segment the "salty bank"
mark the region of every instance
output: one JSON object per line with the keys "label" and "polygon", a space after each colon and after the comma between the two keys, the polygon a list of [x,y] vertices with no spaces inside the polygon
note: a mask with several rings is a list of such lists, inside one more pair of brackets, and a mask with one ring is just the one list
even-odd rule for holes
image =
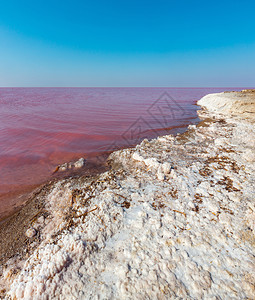
{"label": "salty bank", "polygon": [[201,107],[199,114],[201,121],[197,126],[193,125],[184,133],[175,137],[171,135],[159,137],[150,141],[145,140],[134,148],[121,150],[113,153],[108,158],[110,169],[96,176],[65,179],[54,183],[43,193],[37,195],[37,203],[42,203],[39,211],[33,216],[22,230],[26,243],[17,255],[7,256],[1,267],[2,298],[8,299],[191,299],[254,299],[255,291],[255,139],[255,90],[246,90],[241,92],[230,92],[208,95],[197,102]]}

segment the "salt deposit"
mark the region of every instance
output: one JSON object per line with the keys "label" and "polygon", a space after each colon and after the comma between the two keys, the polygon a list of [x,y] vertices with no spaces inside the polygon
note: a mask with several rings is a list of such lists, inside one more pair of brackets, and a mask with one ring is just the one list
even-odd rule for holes
{"label": "salt deposit", "polygon": [[[255,188],[255,161],[254,152],[255,130],[248,111],[239,113],[240,103],[235,103],[235,118],[225,117],[229,110],[234,111],[233,106],[228,103],[232,98],[230,93],[205,96],[199,103],[208,109],[200,111],[200,115],[204,122],[198,126],[190,126],[189,131],[176,137],[170,136],[160,137],[151,141],[145,140],[133,149],[126,149],[112,153],[108,160],[114,168],[94,178],[82,179],[68,179],[58,182],[48,195],[45,208],[50,215],[46,218],[38,216],[33,226],[42,237],[42,241],[33,253],[24,263],[18,272],[12,272],[13,264],[7,264],[3,276],[8,290],[6,298],[17,299],[196,299],[253,299],[255,294],[255,204],[254,200]],[[217,118],[217,112],[224,114],[224,119]],[[214,114],[215,120],[209,120]]]}
{"label": "salt deposit", "polygon": [[74,162],[65,163],[58,166],[57,167],[54,172],[55,173],[59,171],[64,171],[69,170],[75,168],[81,168],[85,165],[86,161],[84,158],[80,158],[80,159]]}
{"label": "salt deposit", "polygon": [[29,239],[30,238],[35,236],[36,234],[36,230],[33,228],[29,228],[28,230],[27,228],[26,235]]}

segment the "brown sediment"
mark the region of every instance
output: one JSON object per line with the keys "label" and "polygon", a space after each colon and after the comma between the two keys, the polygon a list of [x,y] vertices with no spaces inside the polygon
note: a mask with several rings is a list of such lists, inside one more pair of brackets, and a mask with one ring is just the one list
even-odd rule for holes
{"label": "brown sediment", "polygon": [[18,211],[6,219],[1,222],[0,229],[0,242],[1,240],[0,249],[0,264],[3,265],[7,260],[15,255],[22,255],[26,254],[28,244],[40,237],[36,236],[32,239],[28,239],[25,234],[26,229],[28,228],[34,215],[38,214],[43,211],[44,203],[44,197],[50,189],[50,184],[48,184],[34,192],[34,195],[27,199],[27,203]]}
{"label": "brown sediment", "polygon": [[78,177],[81,178],[93,177],[107,170],[108,168],[106,164],[98,164],[92,161],[87,162],[85,167],[80,170],[73,171],[72,174],[68,173],[58,174],[49,182],[40,186],[31,193],[23,194],[23,206],[19,206],[12,214],[0,221],[0,266],[3,266],[7,260],[15,256],[23,257],[32,251],[31,244],[34,242],[40,242],[40,235],[38,234],[32,238],[28,238],[25,233],[35,218],[43,216],[47,217],[47,213],[44,209],[45,203],[45,198],[50,192],[52,188],[58,180]]}
{"label": "brown sediment", "polygon": [[11,215],[18,211],[25,203],[27,199],[31,198],[36,190],[41,188],[43,184],[36,185],[22,186],[12,187],[12,189],[8,192],[7,192],[0,194],[0,204],[1,202],[0,211],[0,223]]}

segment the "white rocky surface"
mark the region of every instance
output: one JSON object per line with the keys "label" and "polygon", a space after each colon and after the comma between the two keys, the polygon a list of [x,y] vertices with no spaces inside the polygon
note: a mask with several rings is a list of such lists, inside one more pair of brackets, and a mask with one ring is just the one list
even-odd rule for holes
{"label": "white rocky surface", "polygon": [[207,107],[205,108],[212,113],[216,113],[216,115],[222,114],[228,116],[238,116],[242,118],[248,118],[251,122],[251,120],[255,121],[255,90],[244,90],[240,92],[230,92],[216,93],[207,95],[200,100],[199,100],[197,104],[203,107]]}
{"label": "white rocky surface", "polygon": [[[255,291],[255,178],[254,174],[255,168],[255,135],[254,124],[245,119],[235,118],[220,120],[206,120],[212,115],[204,110],[200,115],[205,121],[198,126],[191,126],[187,133],[175,137],[169,136],[160,137],[151,141],[145,140],[135,148],[115,152],[109,157],[112,164],[122,166],[106,172],[95,178],[87,181],[65,180],[58,182],[48,196],[47,209],[52,214],[46,220],[42,218],[32,225],[40,231],[43,241],[25,262],[18,274],[11,274],[11,266],[5,270],[5,279],[9,289],[6,298],[19,299],[254,299]],[[211,101],[212,97],[208,96],[199,102],[204,106]]]}

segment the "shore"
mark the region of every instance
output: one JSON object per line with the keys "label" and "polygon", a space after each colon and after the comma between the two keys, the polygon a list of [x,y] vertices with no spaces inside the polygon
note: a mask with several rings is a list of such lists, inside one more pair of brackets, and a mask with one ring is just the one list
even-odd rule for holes
{"label": "shore", "polygon": [[173,299],[177,298],[194,299],[201,298],[228,299],[253,298],[255,293],[255,152],[255,92],[247,90],[242,92],[230,92],[208,95],[197,102],[202,108],[199,114],[201,121],[197,126],[191,125],[186,132],[175,137],[170,135],[151,140],[145,140],[134,148],[114,152],[108,157],[109,170],[93,176],[72,178],[57,181],[39,191],[29,203],[26,209],[30,216],[23,215],[19,229],[15,229],[15,216],[1,233],[3,238],[9,229],[9,241],[16,234],[10,230],[18,230],[15,239],[20,241],[12,250],[4,249],[1,253],[1,281],[2,297],[13,299]]}

